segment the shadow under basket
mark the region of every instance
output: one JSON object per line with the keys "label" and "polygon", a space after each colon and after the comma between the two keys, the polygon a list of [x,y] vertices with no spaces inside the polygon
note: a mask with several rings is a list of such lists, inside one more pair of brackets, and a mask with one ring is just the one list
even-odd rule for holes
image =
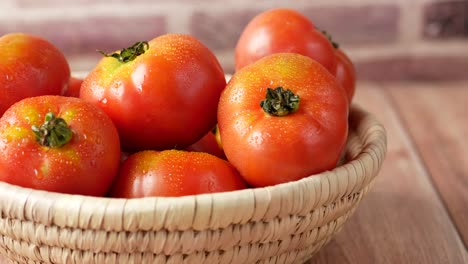
{"label": "shadow under basket", "polygon": [[112,199],[53,193],[18,187],[0,182],[0,253],[15,262],[22,263],[215,263],[302,263],[310,258],[338,232],[369,189],[382,164],[386,150],[386,131],[371,114],[354,105],[350,113],[350,125],[349,136],[343,162],[335,169],[307,177],[301,180],[270,187],[250,189],[231,192],[171,198]]}

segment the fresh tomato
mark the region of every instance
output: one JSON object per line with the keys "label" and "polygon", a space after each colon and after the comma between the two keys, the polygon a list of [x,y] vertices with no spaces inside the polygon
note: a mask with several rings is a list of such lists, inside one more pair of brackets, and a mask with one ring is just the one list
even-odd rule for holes
{"label": "fresh tomato", "polygon": [[337,62],[335,76],[338,82],[342,87],[345,91],[348,99],[349,104],[351,104],[355,92],[356,74],[353,62],[351,60],[347,55],[340,47],[338,43],[334,41],[331,35],[327,31],[322,31],[323,35],[327,38],[334,48]]}
{"label": "fresh tomato", "polygon": [[60,95],[64,93],[70,76],[70,69],[67,61],[61,51],[48,41],[33,35],[20,33],[12,33],[0,37],[0,116],[13,104],[22,99],[29,97],[43,95]]}
{"label": "fresh tomato", "polygon": [[66,96],[73,97],[79,97],[81,85],[83,81],[83,79],[75,77],[71,76],[68,83],[68,88],[65,93],[64,95]]}
{"label": "fresh tomato", "polygon": [[334,50],[335,52],[337,60],[336,79],[341,85],[347,94],[348,102],[351,103],[355,93],[356,73],[354,65],[350,59],[345,52],[338,48]]}
{"label": "fresh tomato", "polygon": [[124,149],[133,151],[151,149],[162,150],[176,147],[184,148],[194,143],[205,135],[216,123],[217,104],[221,93],[226,84],[224,73],[217,59],[209,49],[196,39],[190,36],[178,34],[167,34],[156,38],[148,42],[140,42],[127,49],[111,54],[107,54],[83,82],[80,93],[80,97],[97,105],[109,115],[116,125],[121,137],[121,142]]}
{"label": "fresh tomato", "polygon": [[184,149],[188,151],[203,152],[208,153],[217,157],[224,159],[226,158],[223,151],[222,150],[218,144],[215,134],[214,134],[210,131],[202,138],[198,141],[186,148]]}
{"label": "fresh tomato", "polygon": [[265,56],[275,53],[287,52],[292,53],[298,53],[312,58],[324,66],[330,73],[334,74],[336,70],[336,59],[334,53],[333,47],[328,40],[314,25],[309,19],[298,12],[290,9],[280,8],[266,11],[253,18],[244,29],[238,41],[235,51],[235,65],[237,70],[256,61]]}
{"label": "fresh tomato", "polygon": [[9,183],[25,187],[56,192],[97,196],[102,196],[107,192],[116,176],[120,160],[120,150],[118,133],[110,118],[99,108],[78,98],[59,96],[38,96],[24,99],[16,103],[7,110],[0,120],[0,180]]}
{"label": "fresh tomato", "polygon": [[303,55],[290,53],[278,53],[266,57],[249,66],[245,67],[236,73],[229,82],[220,99],[218,115],[218,124],[225,153],[228,159],[239,171],[249,184],[255,187],[266,186],[297,180],[310,175],[334,168],[345,145],[348,128],[348,104],[345,93],[331,74],[317,62]]}
{"label": "fresh tomato", "polygon": [[116,197],[130,198],[154,196],[181,196],[208,193],[232,191],[246,188],[246,185],[242,178],[233,166],[226,161],[209,154],[201,152],[191,152],[179,150],[166,150],[164,151],[144,151],[133,154],[124,161],[119,173],[118,179],[112,189],[111,196]]}

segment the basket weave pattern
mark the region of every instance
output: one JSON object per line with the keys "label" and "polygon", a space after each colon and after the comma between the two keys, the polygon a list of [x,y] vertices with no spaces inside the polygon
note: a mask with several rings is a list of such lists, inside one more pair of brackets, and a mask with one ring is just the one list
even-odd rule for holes
{"label": "basket weave pattern", "polygon": [[263,263],[302,263],[312,256],[338,232],[369,189],[382,164],[386,150],[386,134],[384,129],[371,115],[354,106],[350,114],[350,132],[343,164],[332,170],[297,181],[265,188],[250,189],[233,192],[170,198],[112,199],[60,194],[22,188],[0,182],[0,253],[19,263]]}

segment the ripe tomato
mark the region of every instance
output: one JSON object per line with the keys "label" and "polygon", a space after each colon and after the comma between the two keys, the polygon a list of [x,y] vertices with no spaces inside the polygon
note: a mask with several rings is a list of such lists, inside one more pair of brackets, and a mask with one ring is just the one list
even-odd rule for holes
{"label": "ripe tomato", "polygon": [[71,76],[68,83],[68,88],[65,93],[64,95],[66,96],[73,97],[79,97],[81,85],[83,81],[84,80],[76,77]]}
{"label": "ripe tomato", "polygon": [[222,150],[218,144],[216,137],[212,132],[208,132],[207,134],[198,141],[186,148],[184,149],[188,151],[203,152],[213,155],[219,158],[225,159],[226,158],[223,151]]}
{"label": "ripe tomato", "polygon": [[319,31],[318,31],[310,20],[298,12],[290,9],[278,8],[261,13],[252,19],[241,34],[235,49],[235,62],[236,70],[254,62],[263,57],[275,53],[285,52],[298,53],[313,58],[325,67],[330,73],[334,74],[336,70],[336,59],[334,53],[333,47],[325,36]]}
{"label": "ripe tomato", "polygon": [[29,97],[43,95],[59,95],[64,93],[70,76],[70,69],[67,61],[61,51],[48,41],[33,35],[18,33],[12,33],[0,37],[0,116],[13,104],[22,99]]}
{"label": "ripe tomato", "polygon": [[218,192],[223,192],[237,190],[246,188],[245,183],[234,167],[226,161],[209,154],[201,152],[192,152],[177,150],[167,150],[163,151],[144,151],[133,154],[124,161],[115,184],[112,189],[111,196],[116,197],[130,198],[154,196],[179,196]]}
{"label": "ripe tomato", "polygon": [[217,104],[221,93],[226,84],[224,73],[217,59],[209,49],[196,39],[188,35],[168,34],[155,38],[148,43],[140,42],[131,47],[103,58],[93,71],[85,79],[81,88],[80,97],[99,106],[109,115],[116,125],[120,135],[122,145],[125,150],[164,149],[177,147],[184,148],[202,138],[216,123]]}
{"label": "ripe tomato", "polygon": [[351,103],[355,92],[356,74],[354,66],[352,62],[349,58],[341,49],[337,48],[335,52],[337,60],[336,78],[343,88],[347,94],[348,102]]}
{"label": "ripe tomato", "polygon": [[120,150],[118,134],[116,129],[109,117],[100,109],[89,103],[77,98],[58,96],[39,96],[21,100],[8,109],[0,120],[0,180],[9,183],[30,188],[64,193],[101,196],[107,192],[117,173],[120,160]]}
{"label": "ripe tomato", "polygon": [[348,99],[350,105],[355,92],[356,74],[354,66],[351,60],[342,49],[340,49],[338,44],[333,40],[331,35],[327,31],[322,31],[325,37],[327,38],[334,48],[337,62],[335,76],[338,82],[342,87],[345,91]]}
{"label": "ripe tomato", "polygon": [[330,73],[317,62],[305,56],[291,53],[278,53],[266,57],[238,71],[229,82],[220,99],[218,115],[218,124],[225,153],[228,159],[239,171],[249,184],[256,187],[272,185],[297,180],[306,176],[324,171],[335,167],[346,142],[348,127],[348,104],[345,93]]}

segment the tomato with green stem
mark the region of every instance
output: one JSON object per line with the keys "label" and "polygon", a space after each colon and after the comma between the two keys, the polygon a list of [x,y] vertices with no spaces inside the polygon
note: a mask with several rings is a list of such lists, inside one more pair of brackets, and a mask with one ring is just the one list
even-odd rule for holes
{"label": "tomato with green stem", "polygon": [[300,179],[335,167],[344,148],[348,130],[348,103],[345,93],[331,74],[317,62],[303,55],[291,53],[276,53],[268,56],[236,72],[229,82],[220,99],[218,115],[218,124],[224,150],[228,159],[239,171],[249,184],[255,187],[268,186]]}
{"label": "tomato with green stem", "polygon": [[195,38],[187,35],[175,34],[167,34],[156,38],[148,42],[139,42],[130,47],[114,53],[106,55],[85,79],[81,88],[80,97],[97,105],[107,113],[116,125],[120,135],[123,149],[129,151],[152,149],[184,148],[194,143],[205,135],[216,123],[217,104],[221,93],[226,84],[224,73],[216,57],[208,48]]}
{"label": "tomato with green stem", "polygon": [[30,188],[63,193],[102,196],[108,191],[117,173],[120,160],[120,149],[118,133],[110,118],[100,109],[89,103],[77,98],[61,96],[40,96],[23,99],[11,106],[0,119],[0,181]]}
{"label": "tomato with green stem", "polygon": [[67,87],[70,76],[70,69],[67,61],[64,55],[57,47],[47,40],[34,35],[23,33],[10,33],[0,37],[0,116],[13,104],[22,99],[29,97],[44,95],[60,95],[64,93]]}

